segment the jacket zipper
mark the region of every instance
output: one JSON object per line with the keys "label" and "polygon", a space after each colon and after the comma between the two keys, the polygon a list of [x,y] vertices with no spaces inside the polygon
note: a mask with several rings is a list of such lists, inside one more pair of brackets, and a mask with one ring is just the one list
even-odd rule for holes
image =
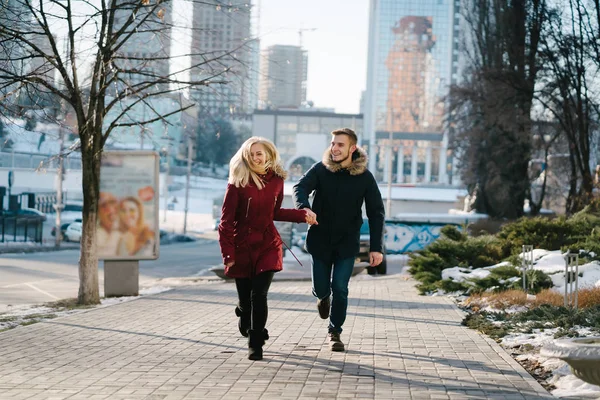
{"label": "jacket zipper", "polygon": [[246,218],[248,218],[249,213],[250,203],[252,199],[252,198],[251,196],[248,200],[248,202],[246,214]]}

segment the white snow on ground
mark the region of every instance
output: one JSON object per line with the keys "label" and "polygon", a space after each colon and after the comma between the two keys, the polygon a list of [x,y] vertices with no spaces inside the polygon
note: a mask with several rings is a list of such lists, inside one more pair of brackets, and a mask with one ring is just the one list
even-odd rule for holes
{"label": "white snow on ground", "polygon": [[[584,396],[588,397],[593,396],[600,398],[600,386],[593,385],[589,384],[574,376],[566,362],[555,358],[548,358],[540,356],[538,352],[533,353],[527,353],[517,357],[518,360],[523,360],[538,361],[544,369],[551,370],[553,375],[547,382],[557,387],[552,391],[552,395],[559,397],[568,397],[575,398],[578,396]],[[501,343],[504,347],[513,348],[523,345],[531,345],[538,348],[550,343],[554,340],[553,336],[559,329],[547,329],[543,330],[535,329],[531,334],[510,334],[501,339]],[[595,334],[587,328],[583,327],[574,327],[580,336],[589,336]]]}
{"label": "white snow on ground", "polygon": [[[575,398],[579,396],[597,396],[600,400],[600,386],[588,384],[574,376],[566,363],[558,359],[546,358],[539,355],[539,350],[518,356],[520,360],[526,359],[539,361],[546,370],[552,371],[552,377],[547,381],[557,387],[551,393],[557,397],[568,397]],[[553,290],[564,293],[565,275],[565,261],[564,254],[559,251],[550,251],[542,249],[533,249],[533,255],[534,263],[533,268],[549,274],[554,284]],[[507,348],[513,348],[527,344],[539,349],[554,340],[554,335],[558,329],[536,329],[531,333],[520,333],[510,334],[501,339],[501,345]],[[507,261],[496,265],[478,269],[462,268],[456,267],[443,270],[442,275],[443,279],[452,279],[458,282],[462,282],[472,278],[481,278],[489,275],[491,269],[504,265],[511,265]],[[579,266],[579,288],[590,287],[600,287],[600,263],[595,261]],[[597,334],[588,328],[582,327],[575,327],[580,336],[592,336]],[[514,307],[506,312],[516,312],[525,310],[520,307]],[[483,310],[490,311],[499,311],[486,306]]]}
{"label": "white snow on ground", "polygon": [[170,287],[159,285],[149,287],[139,290],[139,296],[130,296],[103,298],[100,305],[87,308],[65,310],[44,306],[39,306],[27,308],[20,308],[4,313],[0,313],[0,331],[5,329],[17,327],[25,323],[43,320],[45,316],[52,316],[51,318],[61,317],[86,311],[92,308],[99,308],[121,303],[137,299],[143,296],[151,295],[160,293],[173,289]]}
{"label": "white snow on ground", "polygon": [[491,274],[490,270],[496,268],[508,265],[510,265],[510,262],[502,262],[495,265],[477,269],[466,268],[456,267],[444,269],[442,272],[442,279],[450,279],[456,282],[462,282],[472,278],[479,279],[485,278]]}

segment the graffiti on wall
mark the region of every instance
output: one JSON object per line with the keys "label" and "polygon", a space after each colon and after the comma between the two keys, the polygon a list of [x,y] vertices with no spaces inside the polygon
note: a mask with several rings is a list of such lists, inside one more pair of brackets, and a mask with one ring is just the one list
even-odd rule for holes
{"label": "graffiti on wall", "polygon": [[[440,236],[441,228],[449,224],[413,223],[409,224],[400,222],[386,221],[386,231],[385,235],[386,251],[389,254],[398,254],[420,250],[424,248]],[[460,229],[460,226],[456,226]]]}

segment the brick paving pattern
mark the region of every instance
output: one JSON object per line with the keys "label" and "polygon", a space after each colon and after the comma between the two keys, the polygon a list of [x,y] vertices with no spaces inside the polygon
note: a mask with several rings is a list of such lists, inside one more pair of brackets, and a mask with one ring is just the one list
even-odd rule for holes
{"label": "brick paving pattern", "polygon": [[495,342],[460,324],[463,315],[448,298],[419,296],[411,280],[402,275],[378,277],[359,275],[351,280],[349,312],[342,336],[347,352],[331,353],[326,340],[327,322],[319,318],[308,281],[277,281],[272,284],[269,299],[270,309],[268,327],[271,339],[266,343],[264,361],[248,361],[246,339],[239,334],[234,309],[237,298],[234,283],[219,282],[181,288],[172,291],[0,333],[0,399],[137,399],[158,400],[195,399],[416,399],[533,399],[552,398],[534,379]]}

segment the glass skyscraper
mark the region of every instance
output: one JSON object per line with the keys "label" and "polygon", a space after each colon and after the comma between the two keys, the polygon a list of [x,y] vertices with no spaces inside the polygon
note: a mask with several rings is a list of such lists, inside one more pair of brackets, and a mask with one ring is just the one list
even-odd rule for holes
{"label": "glass skyscraper", "polygon": [[444,100],[450,85],[457,79],[458,67],[457,33],[459,24],[458,11],[460,0],[370,0],[368,71],[363,142],[369,146],[370,168],[380,180],[401,183],[448,183],[451,167],[448,163],[447,138],[444,120]]}

